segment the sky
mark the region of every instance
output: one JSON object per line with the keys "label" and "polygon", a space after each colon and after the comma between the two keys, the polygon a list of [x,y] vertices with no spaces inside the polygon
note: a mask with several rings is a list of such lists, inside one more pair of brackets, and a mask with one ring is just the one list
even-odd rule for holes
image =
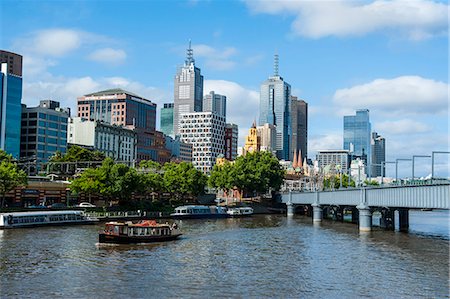
{"label": "sky", "polygon": [[[354,114],[356,109],[369,109],[372,129],[386,138],[386,153],[388,162],[420,155],[431,155],[431,151],[449,151],[449,30],[449,7],[446,1],[380,1],[269,1],[265,0],[231,1],[119,1],[35,1],[3,0],[0,4],[1,25],[0,48],[21,54],[24,58],[23,81],[23,103],[36,107],[41,99],[59,100],[66,107],[76,108],[76,98],[85,94],[110,88],[122,88],[147,98],[158,105],[158,116],[163,103],[173,102],[174,77],[178,66],[183,64],[189,40],[191,40],[195,60],[204,77],[204,95],[212,90],[227,96],[227,122],[239,124],[239,142],[242,146],[252,122],[259,117],[259,85],[273,74],[273,59],[276,52],[279,56],[279,74],[291,85],[293,94],[309,104],[308,135],[308,157],[314,159],[317,149],[341,149],[343,145],[343,116]],[[435,154],[435,168],[437,175],[449,177],[449,154]],[[415,158],[415,176],[425,176],[431,173],[431,158]],[[398,170],[400,176],[411,176],[411,161],[399,161]],[[395,164],[387,164],[387,176],[395,177]]]}

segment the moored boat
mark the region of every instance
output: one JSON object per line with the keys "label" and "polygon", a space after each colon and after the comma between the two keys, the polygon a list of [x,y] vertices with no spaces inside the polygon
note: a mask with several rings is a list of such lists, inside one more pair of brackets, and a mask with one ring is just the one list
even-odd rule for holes
{"label": "moored boat", "polygon": [[173,212],[170,216],[175,219],[190,219],[211,218],[224,218],[228,217],[226,210],[226,208],[217,206],[213,206],[191,205],[186,206],[181,206],[176,208],[174,214]]}
{"label": "moored boat", "polygon": [[129,221],[125,222],[106,222],[104,231],[99,233],[99,243],[129,244],[158,242],[171,241],[176,239],[182,235],[178,230],[177,224],[169,225],[168,223],[164,224],[160,224],[153,220],[144,220],[137,222],[133,222]]}
{"label": "moored boat", "polygon": [[64,211],[48,211],[26,212],[22,212],[0,213],[0,228],[6,229],[7,228],[12,228],[29,227],[38,226],[61,225],[88,224],[92,224],[99,221],[97,218],[86,216],[83,211],[74,211],[66,210]]}
{"label": "moored boat", "polygon": [[232,208],[228,208],[227,213],[229,216],[234,217],[239,217],[250,216],[254,213],[253,208],[249,207],[236,207]]}

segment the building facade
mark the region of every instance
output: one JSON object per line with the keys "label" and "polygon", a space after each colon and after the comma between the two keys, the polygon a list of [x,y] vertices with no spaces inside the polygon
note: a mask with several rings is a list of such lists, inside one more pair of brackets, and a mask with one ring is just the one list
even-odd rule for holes
{"label": "building facade", "polygon": [[257,129],[257,134],[260,140],[260,150],[263,151],[268,151],[274,154],[276,154],[276,128],[274,125],[266,123],[262,126],[258,126]]}
{"label": "building facade", "polygon": [[165,138],[166,143],[165,144],[166,148],[170,151],[171,155],[171,160],[174,161],[192,162],[192,144],[185,143],[180,140],[180,136],[177,136],[174,138],[171,137],[166,135]]}
{"label": "building facade", "polygon": [[296,96],[291,96],[291,126],[292,130],[291,149],[292,153],[296,153],[300,150],[302,154],[302,157],[307,158],[307,147],[308,115],[308,104],[303,100],[299,100]]}
{"label": "building facade", "polygon": [[349,151],[347,150],[319,150],[316,158],[318,162],[318,167],[323,168],[329,165],[339,166],[340,169],[344,172],[348,170],[350,165],[350,160]]}
{"label": "building facade", "polygon": [[274,75],[270,77],[262,83],[260,91],[260,112],[259,125],[261,126],[268,123],[276,126],[276,145],[277,156],[279,159],[290,160],[292,153],[290,149],[291,145],[291,139],[292,133],[290,117],[291,101],[291,87],[278,73],[278,55],[275,55],[275,60]]}
{"label": "building facade", "polygon": [[229,123],[227,123],[225,129],[225,156],[224,154],[225,159],[230,160],[228,161],[233,161],[237,158],[238,136],[238,125]]}
{"label": "building facade", "polygon": [[174,137],[174,133],[173,128],[174,130],[174,124],[173,120],[174,116],[174,104],[172,103],[164,103],[162,109],[161,107],[160,124],[160,128],[163,133],[168,136]]}
{"label": "building facade", "polygon": [[203,101],[203,111],[206,112],[214,112],[226,118],[226,96],[220,95],[221,94],[217,94],[213,91],[210,91],[210,93],[204,96]]}
{"label": "building facade", "polygon": [[[19,158],[20,154],[21,114],[22,109],[21,105],[22,95],[22,77],[18,74],[22,74],[22,70],[17,68],[21,67],[22,56],[9,52],[1,51],[0,54],[3,60],[9,61],[0,63],[0,88],[1,92],[0,97],[0,148],[10,154],[15,158]],[[5,57],[5,53],[9,53],[7,57]]]}
{"label": "building facade", "polygon": [[242,155],[246,155],[248,153],[259,152],[260,150],[260,139],[258,136],[257,132],[256,123],[254,122],[249,130],[249,134],[246,137]]}
{"label": "building facade", "polygon": [[103,91],[97,92],[86,95],[77,99],[77,112],[79,117],[102,122],[113,125],[127,127],[134,129],[137,134],[137,153],[136,157],[137,161],[144,160],[158,160],[158,150],[164,150],[164,147],[157,148],[158,142],[155,135],[156,119],[156,104],[148,100],[133,93],[120,89],[110,89]]}
{"label": "building facade", "polygon": [[60,108],[60,102],[49,100],[44,100],[36,107],[26,107],[26,105],[22,105],[21,126],[21,132],[20,155],[21,159],[31,161],[35,161],[35,167],[31,168],[29,173],[33,175],[40,171],[43,163],[47,162],[49,158],[57,152],[65,153],[67,148],[67,133],[68,119],[70,116],[70,108]]}
{"label": "building facade", "polygon": [[130,162],[136,161],[137,149],[137,133],[132,129],[121,126],[108,124],[108,123],[97,120],[91,120],[81,117],[76,117],[68,119],[68,143],[88,147],[103,152],[107,156],[112,158],[117,161]]}
{"label": "building facade", "polygon": [[385,143],[385,138],[381,136],[376,132],[372,132],[371,145],[372,165],[371,176],[376,177],[380,176],[385,174],[385,166],[380,164],[385,161],[385,150],[386,152]]}
{"label": "building facade", "polygon": [[180,140],[186,143],[192,144],[192,162],[195,167],[206,174],[210,173],[219,155],[224,153],[225,127],[225,118],[212,112],[196,112],[194,113],[182,114],[180,122]]}
{"label": "building facade", "polygon": [[[343,125],[344,132],[343,139],[343,147],[345,150],[349,150],[351,155],[352,155],[352,159],[358,157],[362,159],[366,165],[371,164],[371,124],[369,118],[369,110],[365,109],[360,109],[362,110],[357,110],[355,115],[348,116],[344,116]],[[371,167],[365,167],[366,171]]]}
{"label": "building facade", "polygon": [[195,66],[195,61],[193,57],[193,51],[191,47],[191,43],[189,43],[189,47],[187,50],[187,56],[184,65],[178,69],[174,82],[174,115],[173,120],[174,132],[175,136],[179,134],[179,127],[182,114],[197,112],[202,112],[203,96],[203,77],[200,68]]}

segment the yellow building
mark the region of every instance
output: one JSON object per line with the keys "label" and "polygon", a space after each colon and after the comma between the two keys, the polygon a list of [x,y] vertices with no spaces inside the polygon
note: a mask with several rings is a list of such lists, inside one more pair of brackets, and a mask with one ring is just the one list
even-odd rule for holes
{"label": "yellow building", "polygon": [[249,131],[249,133],[246,137],[246,139],[244,147],[244,155],[247,153],[259,152],[260,150],[260,139],[258,136],[257,131],[256,124],[255,121]]}

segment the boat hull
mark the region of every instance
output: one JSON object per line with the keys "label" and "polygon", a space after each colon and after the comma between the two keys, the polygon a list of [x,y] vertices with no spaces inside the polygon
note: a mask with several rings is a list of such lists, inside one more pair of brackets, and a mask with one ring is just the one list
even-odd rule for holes
{"label": "boat hull", "polygon": [[123,244],[151,243],[160,242],[171,241],[175,240],[183,234],[179,234],[160,236],[136,236],[116,235],[112,235],[101,233],[99,235],[99,243]]}
{"label": "boat hull", "polygon": [[173,213],[170,217],[173,219],[181,219],[179,220],[186,219],[209,219],[226,218],[230,216],[227,214],[191,214],[173,215]]}

